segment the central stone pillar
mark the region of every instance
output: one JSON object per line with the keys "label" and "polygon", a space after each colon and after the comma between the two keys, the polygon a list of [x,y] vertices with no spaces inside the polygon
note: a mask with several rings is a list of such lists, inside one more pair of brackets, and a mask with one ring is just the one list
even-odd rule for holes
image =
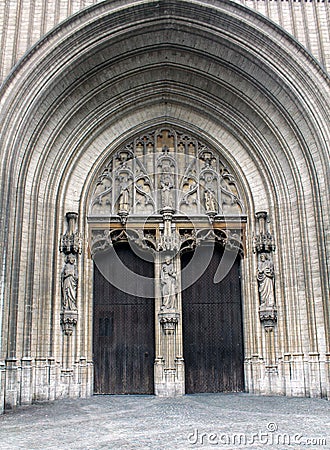
{"label": "central stone pillar", "polygon": [[184,394],[184,366],[182,342],[182,311],[181,288],[181,264],[179,250],[179,238],[176,232],[175,225],[172,225],[172,212],[169,208],[163,211],[163,227],[160,231],[160,235],[158,243],[158,251],[156,255],[155,266],[155,289],[156,333],[155,385],[155,394],[159,396],[176,396]]}
{"label": "central stone pillar", "polygon": [[[163,255],[158,253],[157,257],[156,268],[158,276],[158,283],[156,283],[156,290],[158,287],[158,294],[156,298],[156,349],[155,372],[155,394],[161,396],[175,396],[184,394],[184,367],[182,341],[182,307],[180,287],[180,256],[176,255],[170,260],[166,256],[166,261],[162,260]],[[168,286],[162,283],[162,278],[174,277],[175,274],[178,278],[176,280],[176,291],[173,299],[168,300],[166,292]],[[170,275],[163,273],[168,270],[174,272]],[[174,283],[172,279],[170,278],[169,283]]]}

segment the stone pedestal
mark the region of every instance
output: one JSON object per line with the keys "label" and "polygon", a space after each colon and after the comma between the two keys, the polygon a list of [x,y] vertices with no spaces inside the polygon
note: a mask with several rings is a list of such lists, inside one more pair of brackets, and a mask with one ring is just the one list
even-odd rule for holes
{"label": "stone pedestal", "polygon": [[49,399],[49,366],[47,358],[35,358],[35,389],[34,396],[33,400],[44,401]]}
{"label": "stone pedestal", "polygon": [[178,345],[177,334],[178,326],[180,318],[180,314],[175,311],[162,311],[158,314],[158,318],[161,329],[161,347],[163,356],[155,360],[155,394],[159,396],[170,397],[176,396],[184,394],[184,362],[182,356],[176,356],[181,353]]}
{"label": "stone pedestal", "polygon": [[21,387],[20,404],[25,405],[31,404],[32,402],[32,378],[33,380],[32,373],[32,358],[28,357],[26,357],[21,359]]}
{"label": "stone pedestal", "polygon": [[18,401],[18,394],[17,390],[18,384],[18,374],[17,361],[14,357],[6,360],[5,365],[6,363],[5,384],[5,396],[4,401],[5,405],[5,409],[12,409],[17,407]]}
{"label": "stone pedestal", "polygon": [[320,386],[321,382],[320,377],[320,363],[319,356],[320,356],[318,352],[310,352],[309,355],[309,396],[312,397],[320,397],[321,395],[321,391]]}
{"label": "stone pedestal", "polygon": [[0,364],[0,413],[1,415],[4,411],[4,406],[5,408],[4,401],[5,383],[5,362],[1,361]]}

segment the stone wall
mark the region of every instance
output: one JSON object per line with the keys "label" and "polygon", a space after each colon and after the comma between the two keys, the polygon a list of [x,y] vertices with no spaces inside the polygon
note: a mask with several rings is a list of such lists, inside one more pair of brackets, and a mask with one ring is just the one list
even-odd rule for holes
{"label": "stone wall", "polygon": [[309,51],[328,72],[330,71],[330,1],[311,0],[307,1],[285,0],[233,0],[253,9],[262,15],[266,16],[293,36]]}

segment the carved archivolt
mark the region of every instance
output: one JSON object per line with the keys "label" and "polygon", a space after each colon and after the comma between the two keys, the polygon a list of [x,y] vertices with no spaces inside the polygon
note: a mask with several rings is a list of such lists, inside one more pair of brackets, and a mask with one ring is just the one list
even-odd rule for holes
{"label": "carved archivolt", "polygon": [[125,221],[128,215],[143,216],[149,216],[161,213],[165,210],[170,210],[176,215],[195,215],[206,214],[210,216],[233,216],[245,214],[240,193],[235,178],[216,152],[212,150],[195,138],[169,128],[163,128],[144,134],[122,148],[108,161],[97,181],[92,197],[89,214],[90,218],[118,215]]}

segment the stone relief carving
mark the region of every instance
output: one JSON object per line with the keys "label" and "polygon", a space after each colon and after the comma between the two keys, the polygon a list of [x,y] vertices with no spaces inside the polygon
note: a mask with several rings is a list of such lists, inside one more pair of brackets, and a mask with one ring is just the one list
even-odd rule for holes
{"label": "stone relief carving", "polygon": [[169,155],[169,148],[165,145],[162,149],[163,154],[158,159],[157,163],[157,167],[160,172],[160,183],[159,181],[161,203],[160,204],[160,209],[168,209],[173,210],[175,205],[174,206],[173,190],[175,182],[174,179],[175,175],[176,163],[175,159]]}
{"label": "stone relief carving", "polygon": [[141,171],[140,173],[136,170],[135,194],[135,214],[145,214],[147,213],[152,214],[155,209],[155,203],[152,194],[154,190],[152,181],[150,177],[146,174]]}
{"label": "stone relief carving", "polygon": [[112,159],[109,164],[105,167],[102,173],[98,179],[96,183],[96,187],[94,193],[91,206],[91,210],[96,214],[101,215],[108,215],[112,213],[112,197],[113,189],[112,166]]}
{"label": "stone relief carving", "polygon": [[105,166],[95,185],[90,205],[89,217],[119,216],[121,220],[125,220],[132,214],[145,216],[156,215],[163,209],[173,210],[173,214],[188,214],[213,216],[220,215],[244,215],[244,207],[235,177],[221,159],[218,153],[210,149],[203,143],[193,137],[170,128],[161,128],[142,135],[118,151]]}
{"label": "stone relief carving", "polygon": [[217,210],[217,205],[216,205],[214,192],[213,192],[208,188],[207,187],[204,193],[205,206],[206,212],[216,212]]}
{"label": "stone relief carving", "polygon": [[164,208],[168,208],[172,209],[173,207],[173,199],[171,190],[173,189],[173,185],[171,177],[167,175],[163,176],[160,183],[161,187],[161,207]]}
{"label": "stone relief carving", "polygon": [[242,256],[244,252],[243,245],[243,231],[240,229],[235,230],[213,229],[201,229],[197,230],[193,229],[181,229],[180,232],[181,251],[190,250],[196,248],[196,246],[200,245],[204,242],[215,242],[226,248],[228,251],[232,251]]}
{"label": "stone relief carving", "polygon": [[203,191],[203,205],[207,215],[214,215],[218,212],[219,188],[219,183],[217,170],[216,163],[216,159],[213,153],[207,149],[203,149],[199,156],[200,160],[204,162],[200,174],[200,185]]}
{"label": "stone relief carving", "polygon": [[121,187],[121,189],[119,197],[119,214],[122,213],[127,213],[129,212],[130,198],[129,190],[127,185],[123,183]]}
{"label": "stone relief carving", "polygon": [[90,244],[90,248],[92,256],[96,255],[94,254],[105,252],[117,242],[131,242],[136,245],[137,245],[143,250],[156,250],[157,246],[156,239],[156,230],[152,229],[148,229],[144,230],[140,229],[136,230],[136,229],[125,228],[125,230],[121,229],[115,229],[111,230],[107,229],[103,230],[93,230],[91,239]]}
{"label": "stone relief carving", "polygon": [[[212,251],[211,243],[216,242],[230,251],[233,258],[243,253],[243,242],[245,214],[237,182],[234,176],[226,166],[217,152],[194,137],[170,128],[164,127],[141,135],[127,145],[123,145],[119,150],[107,163],[96,184],[92,195],[88,220],[91,226],[90,252],[93,258],[100,252],[106,252],[119,241],[129,242],[133,251],[148,250],[148,258],[153,256],[155,263],[155,297],[160,335],[159,354],[156,359],[163,367],[162,376],[173,382],[183,368],[182,343],[177,335],[181,328],[181,298],[180,257],[182,252],[192,250],[205,243]],[[225,213],[230,217],[230,229],[226,229]],[[69,329],[69,316],[66,327]]]}
{"label": "stone relief carving", "polygon": [[221,206],[223,213],[228,214],[234,213],[240,210],[243,211],[244,207],[237,188],[237,184],[234,176],[230,173],[228,168],[220,164],[220,181],[219,186],[220,190]]}

